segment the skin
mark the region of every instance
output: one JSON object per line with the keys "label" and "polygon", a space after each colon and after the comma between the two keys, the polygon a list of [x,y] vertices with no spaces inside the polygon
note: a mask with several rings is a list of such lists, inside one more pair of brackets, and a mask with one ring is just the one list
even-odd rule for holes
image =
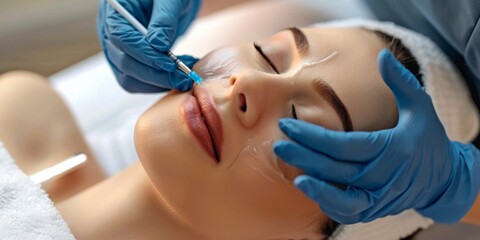
{"label": "skin", "polygon": [[[138,122],[135,132],[135,143],[141,163],[166,206],[188,225],[209,238],[230,239],[234,236],[240,236],[244,239],[320,238],[318,228],[327,218],[314,203],[293,187],[291,180],[301,172],[277,160],[271,149],[272,143],[283,137],[276,123],[281,117],[291,117],[291,105],[295,104],[298,118],[336,130],[343,130],[341,122],[335,111],[311,88],[311,80],[319,77],[331,85],[350,113],[354,130],[375,130],[394,127],[397,117],[395,98],[381,78],[377,69],[376,56],[385,45],[371,32],[353,29],[303,29],[310,43],[310,53],[304,57],[299,57],[292,34],[287,30],[257,43],[278,69],[280,74],[274,73],[269,65],[255,50],[252,43],[234,47],[219,48],[200,60],[193,69],[202,75],[211,77],[203,85],[212,95],[223,122],[224,138],[221,162],[217,165],[205,152],[193,137],[185,123],[179,106],[190,93],[172,92],[144,113]],[[320,60],[334,51],[338,54],[329,60],[311,67],[300,67],[304,62]],[[241,110],[241,93],[246,97],[247,111]],[[220,65],[225,65],[217,69],[212,68]],[[283,171],[277,170],[276,163]],[[182,146],[182,151],[178,151],[178,146]]]}

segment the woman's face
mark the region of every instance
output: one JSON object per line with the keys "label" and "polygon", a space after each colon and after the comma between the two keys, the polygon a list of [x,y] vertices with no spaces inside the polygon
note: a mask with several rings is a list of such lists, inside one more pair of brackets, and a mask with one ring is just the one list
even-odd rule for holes
{"label": "woman's face", "polygon": [[282,31],[267,39],[243,45],[219,48],[201,59],[194,68],[205,80],[203,85],[195,85],[192,91],[184,93],[171,92],[143,114],[137,124],[135,132],[135,143],[140,160],[151,180],[161,196],[166,206],[188,225],[211,239],[270,239],[319,237],[321,226],[328,220],[318,206],[293,186],[292,180],[302,172],[286,164],[273,154],[272,145],[276,140],[284,138],[277,124],[280,118],[293,117],[336,130],[375,130],[393,127],[396,122],[397,111],[394,97],[379,75],[376,62],[377,53],[385,46],[376,35],[366,30],[330,28],[312,28],[299,30],[293,29]]}

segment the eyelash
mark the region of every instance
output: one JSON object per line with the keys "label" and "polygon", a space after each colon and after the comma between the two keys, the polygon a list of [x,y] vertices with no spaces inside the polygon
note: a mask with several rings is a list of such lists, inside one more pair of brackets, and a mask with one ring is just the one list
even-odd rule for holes
{"label": "eyelash", "polygon": [[297,116],[295,106],[292,104],[291,110],[292,114],[292,116],[294,119],[298,119]]}
{"label": "eyelash", "polygon": [[277,74],[279,74],[279,72],[275,66],[271,61],[263,52],[260,46],[255,43],[254,41],[253,43],[254,47],[259,54],[264,58],[274,71]]}

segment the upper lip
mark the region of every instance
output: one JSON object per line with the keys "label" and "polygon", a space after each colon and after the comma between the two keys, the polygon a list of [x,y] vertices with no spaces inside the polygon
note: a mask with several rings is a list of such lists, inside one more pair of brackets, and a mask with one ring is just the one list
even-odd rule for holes
{"label": "upper lip", "polygon": [[206,88],[198,87],[193,90],[192,95],[196,98],[200,108],[201,113],[205,120],[206,125],[212,139],[212,143],[214,147],[215,156],[217,161],[220,162],[221,155],[223,142],[223,127],[221,118],[219,113],[216,108],[215,104],[212,97]]}

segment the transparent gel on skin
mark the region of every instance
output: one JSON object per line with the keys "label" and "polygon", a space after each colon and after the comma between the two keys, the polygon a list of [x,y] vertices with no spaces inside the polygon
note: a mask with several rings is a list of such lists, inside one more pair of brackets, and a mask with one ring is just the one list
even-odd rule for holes
{"label": "transparent gel on skin", "polygon": [[247,139],[246,146],[240,151],[235,160],[235,164],[239,161],[246,161],[251,170],[256,171],[262,175],[267,180],[272,183],[278,183],[279,181],[285,183],[292,184],[294,177],[300,175],[302,171],[292,166],[290,166],[285,163],[275,155],[272,148],[274,141],[272,140],[266,140],[258,143],[254,142],[253,137]]}
{"label": "transparent gel on skin", "polygon": [[301,64],[297,65],[294,69],[289,71],[289,73],[284,75],[284,78],[292,78],[291,84],[293,86],[296,82],[296,78],[293,78],[293,77],[297,76],[300,72],[306,68],[308,68],[316,66],[319,64],[325,63],[338,56],[338,52],[336,51],[332,51],[334,52],[331,52],[327,55],[319,60],[309,59],[307,59],[303,60]]}

